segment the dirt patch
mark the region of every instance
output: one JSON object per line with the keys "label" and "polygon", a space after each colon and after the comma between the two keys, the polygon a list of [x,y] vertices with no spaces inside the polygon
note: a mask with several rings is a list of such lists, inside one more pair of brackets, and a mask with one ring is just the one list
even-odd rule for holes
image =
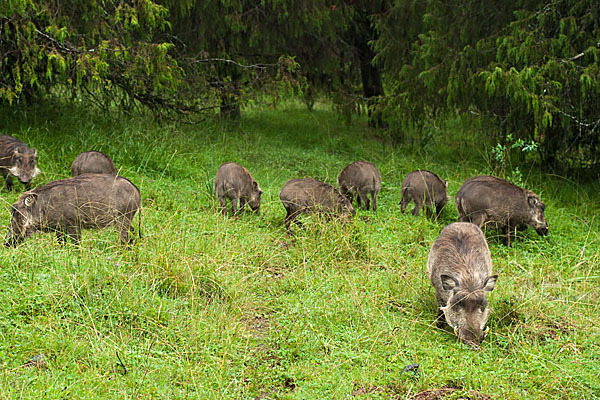
{"label": "dirt patch", "polygon": [[362,383],[354,382],[354,388],[351,393],[352,397],[364,396],[369,394],[382,393],[386,395],[386,398],[392,399],[394,400],[404,398],[401,394],[405,389],[399,385],[391,384],[392,385],[379,386],[371,384],[366,384]]}
{"label": "dirt patch", "polygon": [[577,326],[571,321],[567,319],[563,319],[559,320],[555,319],[544,319],[544,320],[531,323],[531,325],[524,327],[530,337],[538,341],[552,341],[556,340],[560,337],[568,336],[572,334],[572,332],[577,330]]}
{"label": "dirt patch", "polygon": [[492,398],[488,395],[475,391],[467,391],[455,388],[449,387],[445,387],[437,389],[431,389],[418,393],[412,400],[434,400],[443,399],[451,395],[453,400],[491,400]]}
{"label": "dirt patch", "polygon": [[270,323],[269,319],[263,316],[257,315],[244,321],[245,325],[252,333],[255,337],[259,338],[263,338],[270,327]]}
{"label": "dirt patch", "polygon": [[384,387],[380,387],[375,385],[366,385],[362,384],[358,386],[355,382],[355,388],[351,393],[352,396],[362,396],[371,393],[376,393],[385,391]]}
{"label": "dirt patch", "polygon": [[546,320],[544,326],[551,336],[556,337],[559,335],[570,335],[576,328],[572,322],[568,320]]}

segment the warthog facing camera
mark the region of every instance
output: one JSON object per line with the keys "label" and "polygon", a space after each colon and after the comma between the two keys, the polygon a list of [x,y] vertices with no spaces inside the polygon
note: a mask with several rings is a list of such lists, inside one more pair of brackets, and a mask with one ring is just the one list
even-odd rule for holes
{"label": "warthog facing camera", "polygon": [[[16,203],[12,204],[12,214],[6,240],[6,245],[15,246],[35,232],[56,232],[60,242],[64,242],[64,233],[68,235],[74,243],[79,243],[82,228],[91,229],[103,228],[109,225],[116,225],[120,232],[121,243],[129,243],[132,239],[133,230],[131,223],[134,216],[141,206],[141,197],[138,188],[124,177],[101,174],[85,174],[76,177],[55,181],[22,194]],[[141,238],[141,215],[138,230]]]}
{"label": "warthog facing camera", "polygon": [[492,262],[490,252],[484,235],[480,228],[471,223],[455,222],[445,227],[432,246],[428,257],[427,268],[429,278],[435,289],[438,308],[438,325],[443,318],[454,330],[457,336],[465,343],[476,349],[487,333],[486,325],[489,314],[488,304],[485,293],[494,289],[498,275],[492,275]]}
{"label": "warthog facing camera", "polygon": [[287,213],[285,219],[285,223],[288,233],[291,234],[290,225],[292,221],[301,227],[301,223],[297,220],[297,216],[303,213],[322,213],[326,215],[340,215],[347,218],[355,215],[355,211],[351,204],[346,197],[342,195],[332,186],[324,182],[310,178],[303,179],[291,179],[285,183],[280,193],[280,198]]}
{"label": "warthog facing camera", "polygon": [[0,168],[8,189],[12,191],[13,187],[12,177],[16,177],[20,182],[24,184],[26,190],[30,190],[30,181],[40,173],[37,163],[37,150],[30,148],[23,142],[11,136],[3,135],[0,138]]}

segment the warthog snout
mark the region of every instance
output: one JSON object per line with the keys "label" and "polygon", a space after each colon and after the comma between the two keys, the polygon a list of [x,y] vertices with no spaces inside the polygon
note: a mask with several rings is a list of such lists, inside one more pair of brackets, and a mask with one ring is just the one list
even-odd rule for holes
{"label": "warthog snout", "polygon": [[475,328],[472,329],[468,328],[460,330],[454,327],[454,332],[459,339],[473,350],[479,350],[481,344],[486,337],[489,331],[489,327],[487,327],[483,330],[479,330]]}

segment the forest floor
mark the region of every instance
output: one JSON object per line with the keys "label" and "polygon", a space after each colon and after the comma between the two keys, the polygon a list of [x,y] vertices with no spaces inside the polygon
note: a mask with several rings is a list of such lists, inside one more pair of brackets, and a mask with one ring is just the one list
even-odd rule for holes
{"label": "forest floor", "polygon": [[[324,104],[312,112],[292,103],[273,110],[248,109],[239,123],[225,123],[209,119],[195,126],[156,122],[141,118],[109,118],[68,105],[43,108],[0,109],[0,131],[19,138],[38,150],[41,173],[32,186],[70,176],[70,163],[81,151],[98,150],[112,156],[121,174],[135,183],[143,193],[142,238],[129,248],[119,245],[116,230],[85,231],[80,246],[59,244],[53,234],[37,234],[16,248],[0,248],[0,398],[315,399],[600,399],[600,189],[597,182],[587,183],[545,173],[521,163],[516,178],[545,202],[550,234],[543,238],[528,228],[507,248],[495,230],[486,232],[498,280],[495,290],[489,293],[490,333],[477,352],[458,341],[451,330],[437,328],[435,294],[425,273],[429,248],[444,226],[458,219],[453,198],[437,221],[400,212],[401,182],[410,170],[429,169],[448,181],[448,192],[453,197],[465,178],[492,172],[492,143],[482,139],[477,128],[457,120],[422,140],[409,135],[398,145],[381,138],[360,119],[348,127]],[[359,208],[353,222],[344,224],[312,216],[301,216],[305,228],[293,227],[294,236],[287,236],[283,221],[285,211],[277,195],[288,178],[314,177],[335,185],[338,172],[355,159],[376,163],[384,180],[376,214]],[[212,187],[217,167],[225,161],[238,161],[250,171],[264,191],[260,214],[248,212],[236,218],[220,215]],[[1,188],[0,227],[8,228],[11,205],[24,190],[18,182],[13,193]]]}

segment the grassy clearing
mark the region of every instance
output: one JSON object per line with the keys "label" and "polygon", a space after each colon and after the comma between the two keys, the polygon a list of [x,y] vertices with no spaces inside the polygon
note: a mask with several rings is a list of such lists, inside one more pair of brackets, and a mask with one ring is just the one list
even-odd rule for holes
{"label": "grassy clearing", "polygon": [[[418,168],[430,169],[449,181],[449,192],[452,196],[468,176],[489,172],[485,148],[458,120],[423,146],[418,143],[393,147],[359,123],[347,128],[325,107],[311,113],[292,104],[275,111],[249,110],[239,125],[208,120],[199,126],[160,125],[142,119],[113,120],[64,106],[52,109],[1,110],[0,131],[19,137],[38,149],[41,174],[35,185],[70,175],[70,163],[79,152],[94,149],[111,154],[118,168],[142,190],[144,238],[131,249],[120,248],[115,230],[85,231],[81,246],[60,246],[52,235],[38,235],[15,249],[0,249],[0,398],[354,398],[412,398],[420,391],[447,386],[460,389],[453,396],[473,396],[472,390],[503,399],[600,399],[600,234],[597,183],[585,184],[528,170],[524,175],[528,186],[546,202],[551,235],[542,239],[529,229],[508,249],[493,231],[487,233],[499,282],[489,297],[491,333],[477,353],[457,342],[451,331],[435,327],[435,299],[424,269],[429,248],[445,224],[455,221],[458,213],[450,201],[439,222],[400,213],[400,185],[405,173]],[[333,184],[341,167],[362,158],[378,165],[384,182],[376,216],[361,209],[351,225],[330,224],[316,217],[304,217],[305,227],[292,239],[286,235],[278,192],[287,178],[312,176]],[[219,164],[234,160],[246,166],[264,189],[260,216],[247,213],[236,219],[219,215],[211,184]],[[8,227],[10,205],[23,190],[18,183],[16,192],[1,191],[0,226]],[[41,353],[45,367],[25,367],[26,362]],[[419,363],[418,372],[401,370],[411,363]]]}

